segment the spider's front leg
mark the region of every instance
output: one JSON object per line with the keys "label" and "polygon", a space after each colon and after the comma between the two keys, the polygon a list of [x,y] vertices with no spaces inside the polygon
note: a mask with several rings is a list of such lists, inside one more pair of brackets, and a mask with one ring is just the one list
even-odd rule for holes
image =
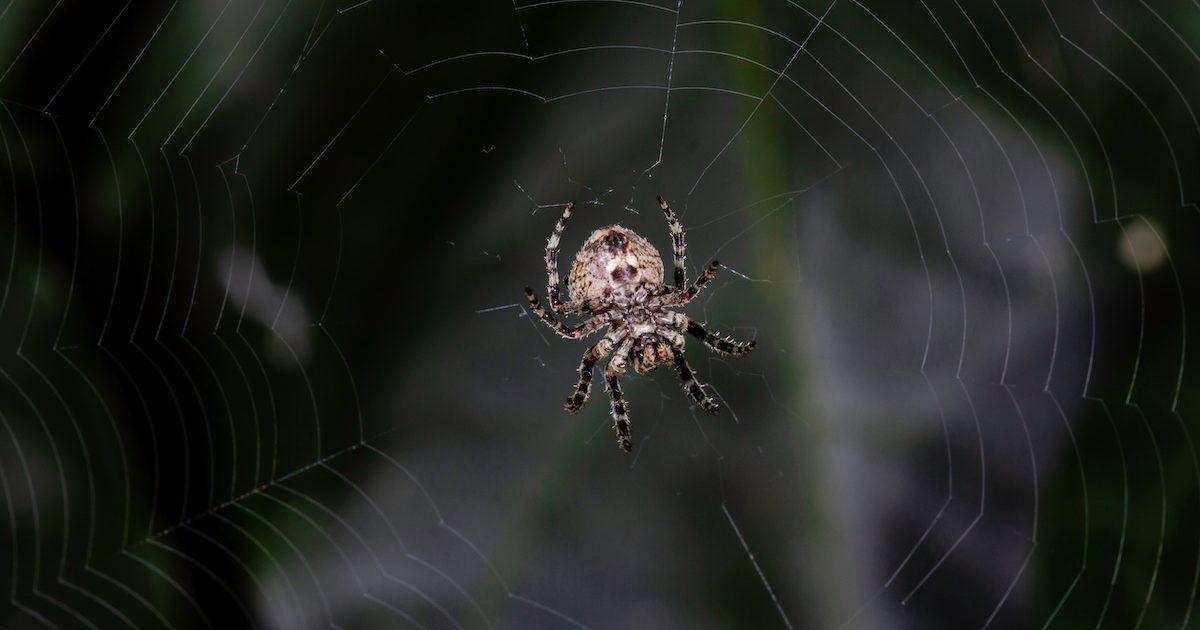
{"label": "spider's front leg", "polygon": [[675,214],[664,199],[660,195],[657,200],[668,222],[673,241],[674,253],[674,283],[676,290],[683,291],[686,284],[686,275],[685,258],[686,248],[684,231]]}
{"label": "spider's front leg", "polygon": [[560,286],[561,282],[557,264],[557,258],[562,234],[574,207],[574,201],[568,203],[548,240],[545,252],[545,258],[548,281],[547,291],[551,310],[556,313],[570,312],[565,307],[560,298]]}

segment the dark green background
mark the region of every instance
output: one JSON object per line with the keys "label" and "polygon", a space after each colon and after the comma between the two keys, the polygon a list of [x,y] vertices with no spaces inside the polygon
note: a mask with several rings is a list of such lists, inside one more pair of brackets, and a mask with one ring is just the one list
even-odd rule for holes
{"label": "dark green background", "polygon": [[[1200,6],[1193,2],[927,2],[789,1],[458,3],[271,1],[122,3],[11,1],[0,8],[0,276],[0,624],[6,627],[821,627],[1194,627],[1200,540],[1193,339],[1195,335]],[[718,256],[727,267],[686,313],[759,348],[746,358],[718,358],[690,341],[687,356],[726,409],[712,417],[693,407],[668,369],[626,379],[636,447],[630,456],[614,447],[603,391],[578,418],[560,410],[586,344],[558,339],[523,309],[522,287],[543,288],[542,248],[565,202],[578,203],[560,255],[564,269],[591,230],[617,221],[671,251],[655,195],[670,199],[687,230],[691,275]]]}

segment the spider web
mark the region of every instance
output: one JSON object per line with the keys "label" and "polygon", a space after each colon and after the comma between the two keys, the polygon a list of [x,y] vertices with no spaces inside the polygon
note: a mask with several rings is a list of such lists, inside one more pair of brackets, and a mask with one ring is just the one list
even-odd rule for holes
{"label": "spider web", "polygon": [[[0,540],[4,550],[2,626],[526,627],[1187,627],[1194,622],[1200,559],[1200,485],[1187,332],[1195,294],[1198,140],[1195,73],[1200,62],[1200,3],[922,2],[915,6],[856,1],[562,0],[413,6],[376,0],[119,4],[12,0],[0,7],[0,194],[7,259],[0,301]],[[619,221],[671,252],[656,194],[671,201],[687,231],[689,276],[718,256],[725,267],[686,313],[758,346],[751,356],[722,359],[689,342],[689,360],[724,411],[712,417],[694,407],[667,370],[626,379],[636,446],[630,457],[615,448],[603,392],[576,418],[561,413],[585,344],[557,339],[522,306],[521,288],[544,278],[541,250],[564,204],[578,202],[561,250],[566,263],[592,229]]]}

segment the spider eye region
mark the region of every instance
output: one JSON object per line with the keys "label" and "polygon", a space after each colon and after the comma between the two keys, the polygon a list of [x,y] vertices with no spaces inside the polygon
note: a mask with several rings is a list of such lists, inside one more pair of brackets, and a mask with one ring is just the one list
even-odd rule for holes
{"label": "spider eye region", "polygon": [[643,374],[651,371],[662,364],[669,363],[672,359],[672,351],[669,345],[655,335],[648,334],[641,337],[638,341],[633,352],[635,367],[635,371]]}

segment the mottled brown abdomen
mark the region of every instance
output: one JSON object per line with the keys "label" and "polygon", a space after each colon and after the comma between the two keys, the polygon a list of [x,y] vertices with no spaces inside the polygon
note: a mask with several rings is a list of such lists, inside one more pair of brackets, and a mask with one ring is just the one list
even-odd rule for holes
{"label": "mottled brown abdomen", "polygon": [[573,300],[578,301],[607,296],[620,289],[630,290],[643,283],[661,284],[663,277],[663,265],[658,253],[650,243],[629,229],[616,225],[599,228],[591,234],[578,253],[572,266],[568,280],[568,288]]}

